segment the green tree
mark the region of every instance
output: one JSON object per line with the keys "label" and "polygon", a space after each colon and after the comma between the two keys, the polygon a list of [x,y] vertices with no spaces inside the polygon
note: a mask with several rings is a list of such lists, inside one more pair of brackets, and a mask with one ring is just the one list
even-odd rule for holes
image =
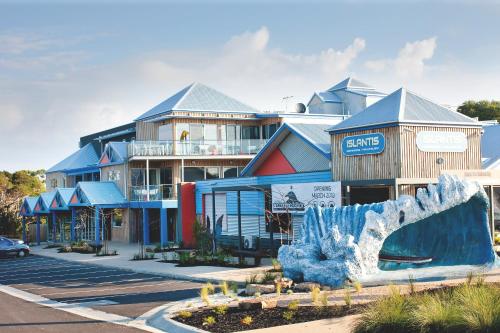
{"label": "green tree", "polygon": [[485,100],[479,101],[473,101],[469,100],[464,102],[463,104],[458,107],[457,111],[461,113],[470,117],[476,118],[477,117],[480,121],[485,120],[496,120],[500,122],[500,101],[489,101]]}
{"label": "green tree", "polygon": [[23,170],[12,173],[5,171],[0,171],[0,234],[5,235],[14,235],[18,234],[21,227],[21,220],[18,214],[22,201],[25,196],[37,195],[45,190],[45,184],[40,180],[39,175],[43,174],[44,170],[32,171]]}

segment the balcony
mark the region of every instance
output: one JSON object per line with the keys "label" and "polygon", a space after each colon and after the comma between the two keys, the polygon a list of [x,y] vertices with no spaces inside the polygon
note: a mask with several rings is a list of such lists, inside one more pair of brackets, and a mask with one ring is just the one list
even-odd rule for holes
{"label": "balcony", "polygon": [[[149,192],[147,186],[129,186],[129,201],[155,201],[162,200],[175,199],[175,196],[173,192],[173,186],[170,184],[166,185],[164,184],[159,185],[149,185]],[[147,197],[149,193],[149,198]]]}
{"label": "balcony", "polygon": [[132,141],[128,146],[128,153],[129,157],[136,157],[140,156],[149,157],[174,156],[225,156],[248,155],[255,155],[263,147],[268,140],[266,139],[243,139],[234,141],[178,141]]}

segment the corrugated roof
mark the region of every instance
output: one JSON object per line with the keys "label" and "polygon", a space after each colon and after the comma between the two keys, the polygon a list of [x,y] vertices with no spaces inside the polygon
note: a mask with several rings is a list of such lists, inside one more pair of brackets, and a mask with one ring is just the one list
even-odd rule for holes
{"label": "corrugated roof", "polygon": [[135,120],[143,120],[165,114],[174,111],[202,111],[223,112],[246,113],[256,113],[260,111],[239,101],[201,83],[193,83],[167,99],[142,115]]}
{"label": "corrugated roof", "polygon": [[318,95],[323,102],[338,103],[342,103],[342,101],[338,96],[331,92],[327,91],[323,92],[316,93],[316,95]]}
{"label": "corrugated roof", "polygon": [[79,182],[75,191],[80,190],[84,196],[88,201],[87,203],[91,205],[113,205],[126,204],[127,200],[121,192],[115,182]]}
{"label": "corrugated roof", "polygon": [[[123,163],[127,160],[128,152],[128,142],[110,142],[106,144],[106,147],[103,153],[108,155],[109,162],[105,163],[101,163],[100,165],[114,164],[119,164]],[[102,155],[100,161],[102,161]]]}
{"label": "corrugated roof", "polygon": [[35,212],[40,213],[48,213],[49,211],[50,206],[54,197],[56,193],[56,191],[50,191],[52,192],[47,192],[41,193],[39,197],[38,198],[36,205],[35,203]]}
{"label": "corrugated roof", "polygon": [[329,128],[328,131],[338,131],[382,125],[405,123],[436,124],[457,125],[480,126],[480,123],[475,120],[457,112],[451,110],[420,96],[408,91],[404,88],[400,88],[391,94],[383,98],[357,114],[356,114],[334,126]]}
{"label": "corrugated roof", "polygon": [[330,125],[322,124],[306,124],[295,123],[287,125],[294,129],[314,145],[325,153],[330,154],[331,143],[331,139],[329,134],[327,131]]}
{"label": "corrugated roof", "polygon": [[[32,216],[33,214],[34,209],[39,198],[39,196],[33,196],[29,197],[25,197],[22,204],[20,214],[22,216]],[[23,211],[24,209],[24,213]]]}
{"label": "corrugated roof", "polygon": [[63,206],[62,208],[68,208],[68,205],[71,199],[71,197],[75,189],[76,188],[59,188],[58,187],[56,196],[59,195],[61,199]]}
{"label": "corrugated roof", "polygon": [[499,160],[500,160],[500,125],[492,125],[490,126],[483,126],[484,132],[481,138],[481,156],[486,159],[483,163],[482,167],[485,169],[489,168]]}
{"label": "corrugated roof", "polygon": [[96,166],[99,158],[93,146],[89,143],[77,151],[58,163],[47,170],[47,173],[58,172],[64,172],[72,170],[85,168],[89,167]]}
{"label": "corrugated roof", "polygon": [[344,89],[351,89],[355,90],[359,89],[364,90],[376,90],[373,87],[365,83],[353,78],[349,77],[339,83],[328,89],[328,91],[334,91]]}

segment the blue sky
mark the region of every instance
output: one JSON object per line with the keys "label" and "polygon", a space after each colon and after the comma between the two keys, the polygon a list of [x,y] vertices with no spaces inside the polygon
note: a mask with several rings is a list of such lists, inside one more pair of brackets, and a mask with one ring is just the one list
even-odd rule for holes
{"label": "blue sky", "polygon": [[500,2],[359,1],[331,2],[253,2],[239,1],[210,3],[206,1],[170,2],[115,2],[35,1],[0,2],[0,115],[0,155],[0,169],[48,168],[75,150],[79,136],[128,122],[193,81],[203,82],[260,109],[275,110],[283,108],[281,97],[294,95],[294,102],[306,102],[314,91],[322,90],[351,75],[388,93],[403,86],[443,104],[458,105],[466,99],[500,99]]}

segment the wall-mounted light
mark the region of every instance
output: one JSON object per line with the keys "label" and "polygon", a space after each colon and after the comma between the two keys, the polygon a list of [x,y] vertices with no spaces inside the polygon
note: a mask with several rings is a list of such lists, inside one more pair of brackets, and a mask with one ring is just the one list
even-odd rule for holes
{"label": "wall-mounted light", "polygon": [[443,164],[445,162],[444,158],[440,157],[439,156],[436,160],[436,163],[439,165]]}

